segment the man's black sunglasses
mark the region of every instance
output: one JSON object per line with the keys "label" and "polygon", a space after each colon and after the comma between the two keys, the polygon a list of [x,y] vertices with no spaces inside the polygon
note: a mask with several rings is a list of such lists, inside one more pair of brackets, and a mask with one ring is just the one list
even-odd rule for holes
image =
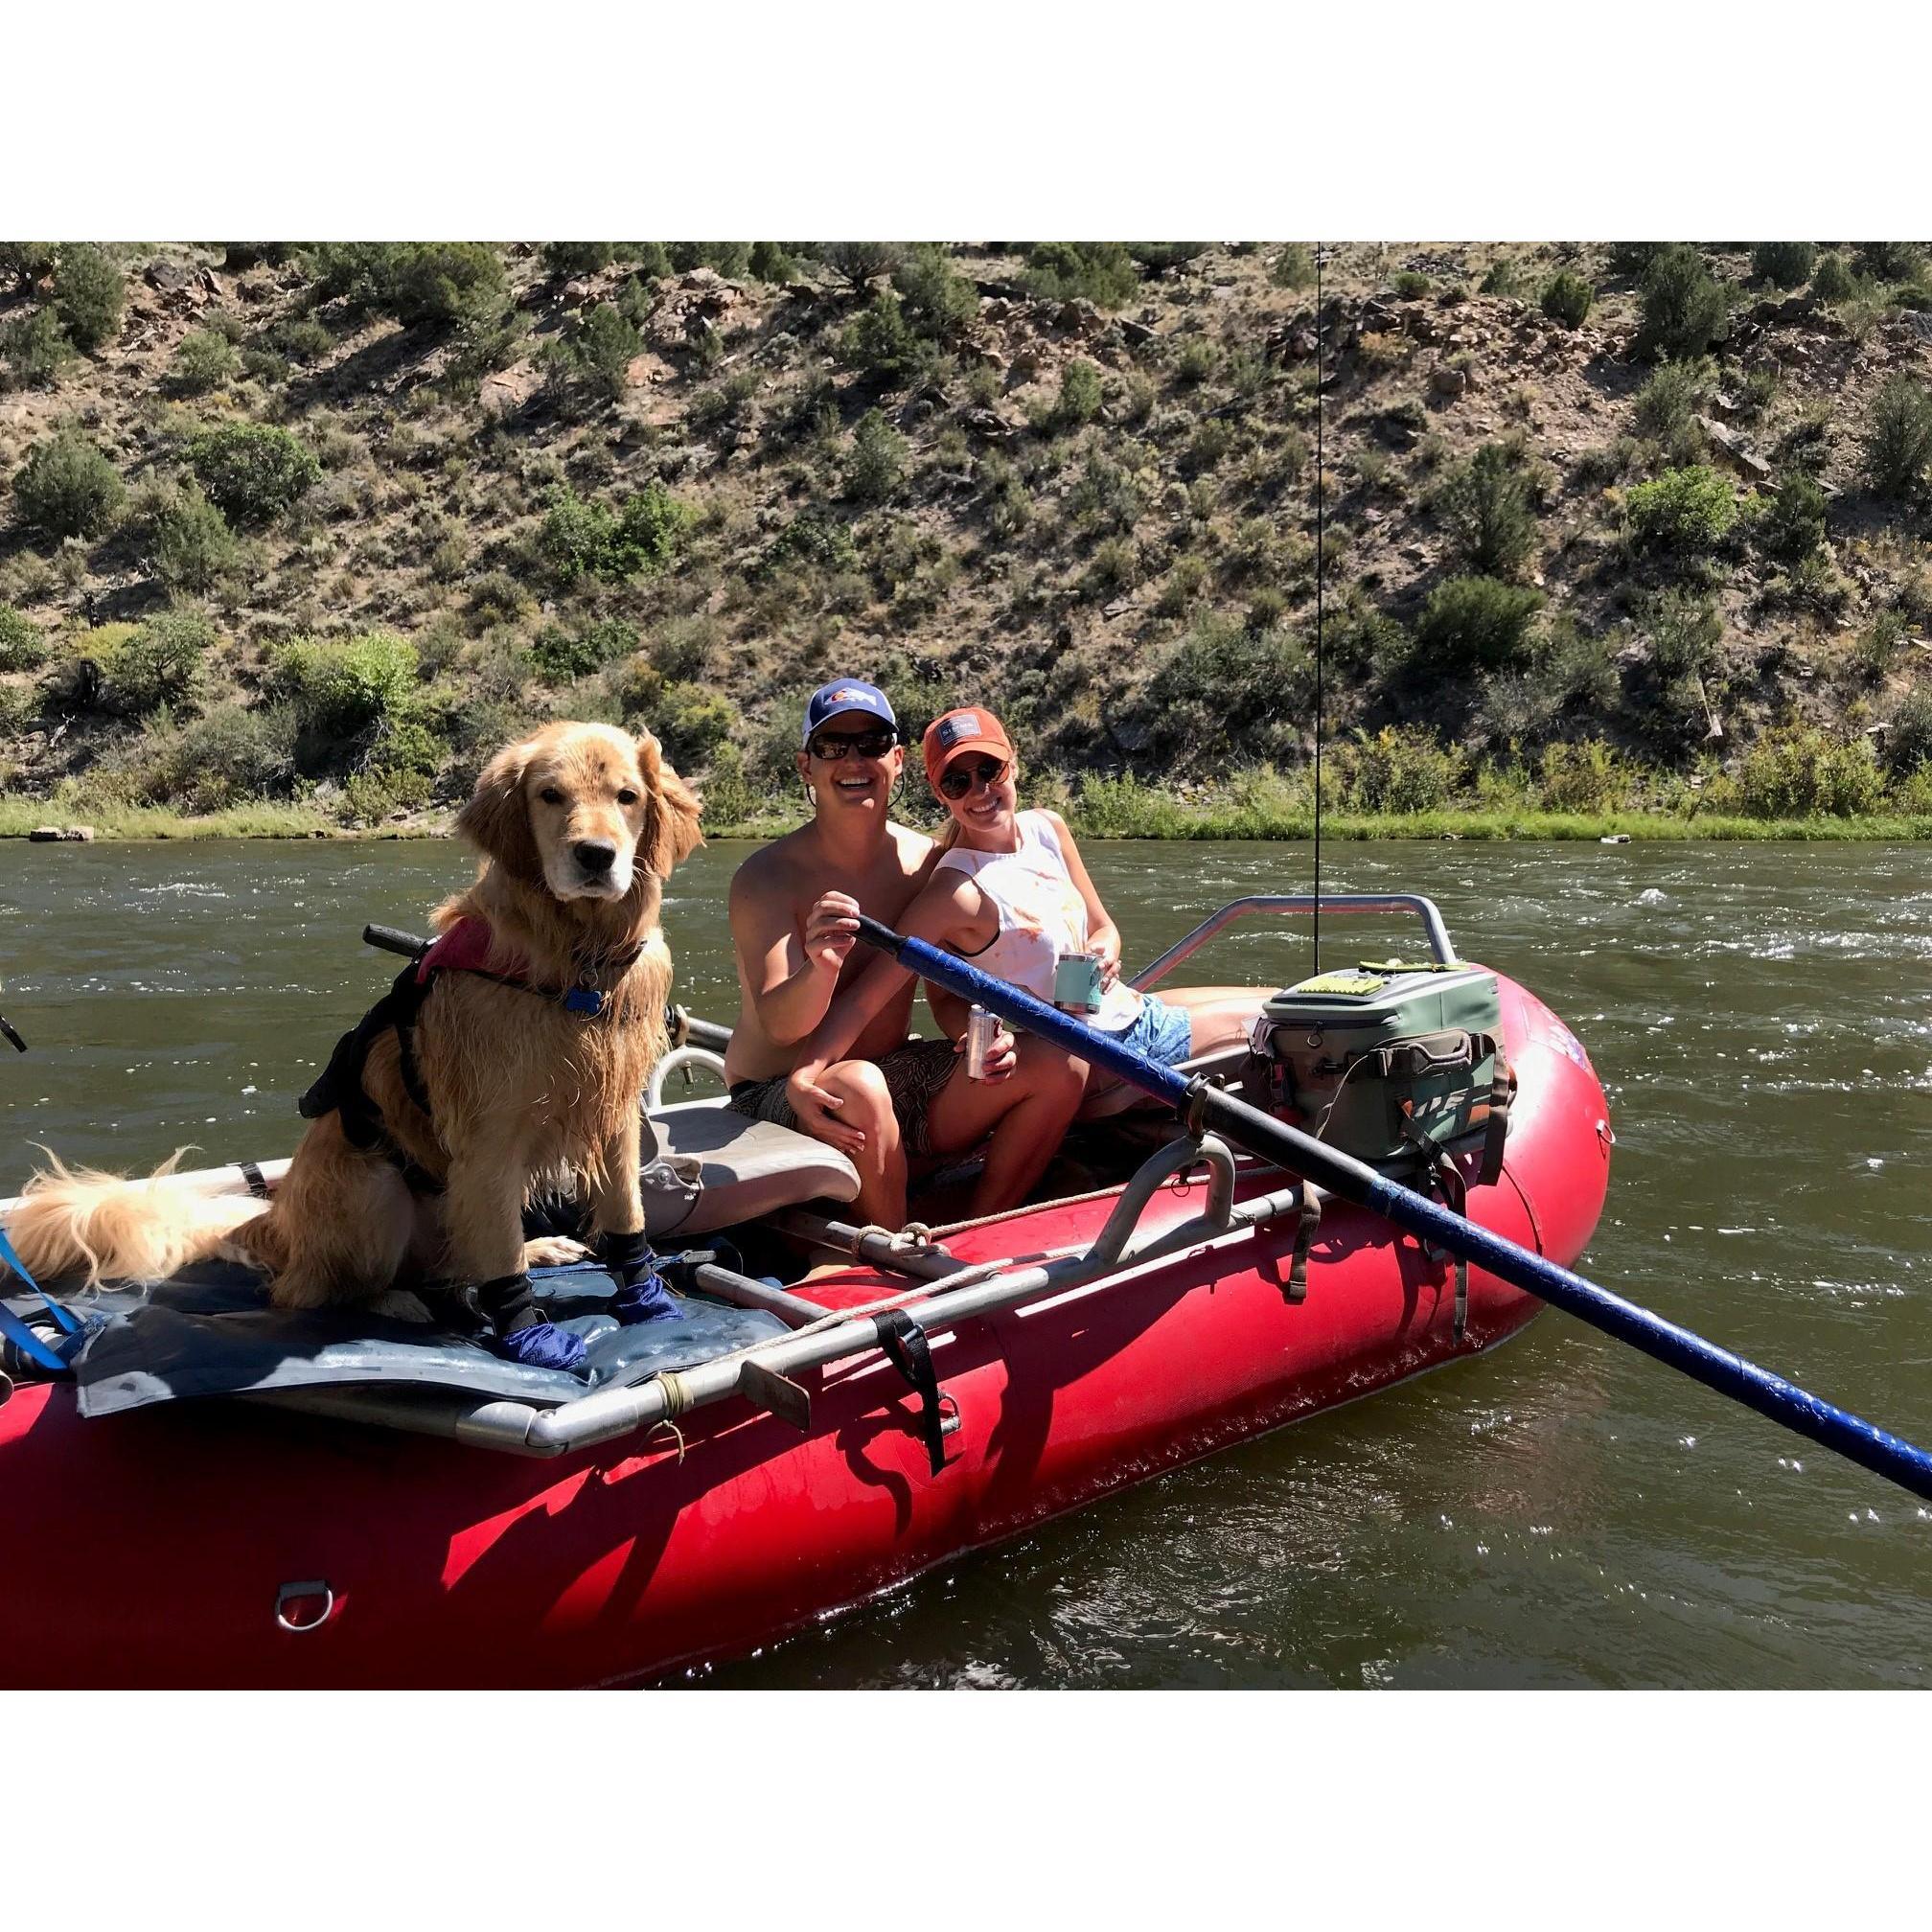
{"label": "man's black sunglasses", "polygon": [[1000,781],[1008,769],[1006,761],[982,756],[970,769],[964,760],[945,770],[938,781],[938,789],[943,796],[955,801],[965,798],[977,783],[991,787]]}
{"label": "man's black sunglasses", "polygon": [[808,749],[812,756],[825,762],[840,762],[851,751],[867,760],[885,758],[899,743],[897,733],[887,727],[855,734],[817,734],[809,741]]}

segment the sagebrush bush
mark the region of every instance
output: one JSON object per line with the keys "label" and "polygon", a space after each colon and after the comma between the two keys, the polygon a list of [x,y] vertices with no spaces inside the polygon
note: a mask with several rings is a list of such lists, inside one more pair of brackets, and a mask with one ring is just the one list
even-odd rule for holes
{"label": "sagebrush bush", "polygon": [[1099,415],[1103,401],[1100,372],[1092,363],[1076,358],[1063,369],[1058,396],[1052,411],[1052,425],[1063,431],[1077,428],[1092,421]]}
{"label": "sagebrush bush", "polygon": [[600,302],[592,307],[576,334],[570,338],[552,337],[540,353],[554,396],[579,394],[597,401],[611,402],[622,396],[629,384],[629,367],[642,346],[637,331],[615,305]]}
{"label": "sagebrush bush", "polygon": [[1932,688],[1918,686],[1901,701],[1890,719],[1886,739],[1885,754],[1887,766],[1894,774],[1902,778],[1932,765]]}
{"label": "sagebrush bush", "polygon": [[1857,259],[1862,271],[1878,282],[1900,283],[1913,281],[1922,266],[1925,257],[1924,243],[1912,242],[1869,242],[1859,245]]}
{"label": "sagebrush bush", "polygon": [[1153,744],[1176,758],[1213,766],[1280,755],[1295,750],[1312,686],[1312,664],[1302,640],[1284,631],[1251,632],[1238,618],[1204,612],[1155,674],[1138,706]]}
{"label": "sagebrush bush", "polygon": [[1306,242],[1284,243],[1270,269],[1270,281],[1276,287],[1296,290],[1311,286],[1317,278],[1312,251]]}
{"label": "sagebrush bush", "polygon": [[1528,483],[1508,448],[1494,443],[1480,447],[1469,462],[1453,469],[1438,491],[1436,502],[1460,562],[1476,576],[1511,578],[1534,550],[1538,532]]}
{"label": "sagebrush bush", "polygon": [[546,682],[560,685],[586,676],[635,651],[639,640],[635,626],[616,618],[606,618],[579,631],[569,631],[558,624],[545,625],[531,642],[530,655],[533,670]]}
{"label": "sagebrush bush", "polygon": [[10,604],[0,604],[0,672],[13,672],[36,669],[48,656],[48,646],[40,629]]}
{"label": "sagebrush bush", "polygon": [[172,589],[207,593],[234,571],[240,560],[240,546],[219,509],[192,484],[172,495],[154,519],[156,568],[163,582]]}
{"label": "sagebrush bush", "polygon": [[1932,389],[1909,377],[1898,374],[1880,388],[1869,411],[1863,445],[1864,471],[1868,481],[1877,494],[1898,500],[1920,494],[1926,485],[1928,465],[1932,465]]}
{"label": "sagebrush bush", "polygon": [[211,330],[195,330],[184,335],[176,348],[169,372],[170,385],[181,394],[202,395],[234,377],[240,366],[235,348],[225,335]]}
{"label": "sagebrush bush", "polygon": [[1875,811],[1882,798],[1884,781],[1869,740],[1861,736],[1848,743],[1834,738],[1817,727],[1794,725],[1767,733],[1745,756],[1737,779],[1740,808],[1749,816],[1769,818],[1856,816]]}
{"label": "sagebrush bush", "polygon": [[160,746],[150,770],[148,788],[150,798],[197,814],[215,813],[250,800],[287,795],[295,778],[296,716],[287,704],[254,709],[233,702],[217,708],[182,727]]}
{"label": "sagebrush bush", "polygon": [[1528,657],[1531,649],[1533,620],[1545,602],[1539,591],[1480,575],[1451,579],[1432,592],[1415,630],[1418,650],[1447,669],[1508,667]]}
{"label": "sagebrush bush", "polygon": [[1828,499],[1817,477],[1797,470],[1781,479],[1775,494],[1766,497],[1755,522],[1754,535],[1766,555],[1793,564],[1822,549],[1827,534]]}
{"label": "sagebrush bush", "polygon": [[233,519],[248,523],[266,523],[285,512],[318,480],[322,469],[313,451],[292,432],[269,424],[236,423],[214,427],[191,439],[188,459],[208,498]]}
{"label": "sagebrush bush", "polygon": [[0,332],[0,351],[8,359],[10,386],[20,388],[56,386],[65,366],[74,360],[74,354],[52,309],[42,307],[10,322]]}
{"label": "sagebrush bush", "polygon": [[104,249],[90,243],[62,244],[53,279],[54,306],[69,337],[79,349],[90,353],[109,343],[120,332],[125,296],[125,279]]}
{"label": "sagebrush bush", "polygon": [[442,327],[494,322],[508,306],[508,285],[501,261],[488,244],[464,242],[325,243],[310,253],[318,292],[324,298],[343,296],[352,310],[386,312],[407,326]]}
{"label": "sagebrush bush", "polygon": [[1729,305],[1722,286],[1712,276],[1698,249],[1680,242],[1664,248],[1644,268],[1640,295],[1642,318],[1638,351],[1650,356],[1679,359],[1705,354],[1725,320]]}
{"label": "sagebrush bush", "polygon": [[1714,598],[1672,590],[1655,599],[1645,612],[1643,626],[1649,641],[1651,661],[1666,680],[1705,673],[1714,665],[1723,636],[1723,621]]}
{"label": "sagebrush bush", "polygon": [[901,297],[892,289],[877,290],[867,307],[843,331],[838,342],[840,359],[848,367],[882,383],[905,386],[924,377],[933,367],[936,356],[934,344],[912,327]]}
{"label": "sagebrush bush", "polygon": [[848,494],[861,503],[881,503],[893,493],[905,472],[908,446],[905,440],[877,409],[866,412],[855,426],[851,450],[845,466],[845,486]]}
{"label": "sagebrush bush", "polygon": [[542,245],[541,256],[544,266],[553,276],[567,277],[593,273],[610,264],[616,256],[616,244],[607,242],[551,242]]}
{"label": "sagebrush bush", "polygon": [[142,715],[161,704],[176,704],[192,697],[201,681],[206,656],[217,641],[213,625],[205,617],[186,612],[159,615],[141,625],[129,638],[116,648],[106,665],[109,688],[116,702],[126,711]]}
{"label": "sagebrush bush", "polygon": [[886,242],[839,242],[818,243],[816,251],[819,259],[862,294],[875,280],[890,274],[899,262],[901,251],[899,244]]}
{"label": "sagebrush bush", "polygon": [[110,460],[78,429],[71,426],[34,446],[14,481],[15,499],[22,521],[57,537],[91,537],[108,526],[126,495],[121,478]]}
{"label": "sagebrush bush", "polygon": [[1392,279],[1392,287],[1394,293],[1399,299],[1418,299],[1430,293],[1434,286],[1430,276],[1419,271],[1407,270],[1396,273]]}
{"label": "sagebrush bush", "polygon": [[1545,315],[1560,321],[1571,328],[1578,327],[1587,319],[1595,301],[1595,288],[1583,277],[1569,271],[1560,271],[1546,283],[1540,298],[1541,310]]}
{"label": "sagebrush bush", "polygon": [[1625,508],[1631,533],[1640,543],[1659,546],[1687,557],[1710,552],[1730,528],[1738,513],[1736,494],[1729,480],[1704,465],[1666,471],[1654,480],[1634,486],[1625,496]]}
{"label": "sagebrush bush", "polygon": [[1517,295],[1521,283],[1521,276],[1516,264],[1507,258],[1501,258],[1489,264],[1479,286],[1479,294],[1505,297]]}
{"label": "sagebrush bush", "polygon": [[268,658],[267,687],[272,697],[291,704],[304,730],[333,739],[349,738],[405,707],[417,682],[418,657],[413,643],[395,632],[378,630],[340,638],[299,637],[274,649]]}
{"label": "sagebrush bush", "polygon": [[1119,309],[1133,299],[1139,287],[1139,275],[1124,245],[1115,242],[1042,242],[1026,249],[1025,283],[1030,292],[1045,299],[1087,299],[1103,309]]}
{"label": "sagebrush bush", "polygon": [[1755,279],[1787,290],[1797,288],[1811,277],[1816,258],[1815,245],[1807,242],[1767,242],[1758,243],[1753,250],[1752,272]]}
{"label": "sagebrush bush", "polygon": [[1633,416],[1640,434],[1671,445],[1686,433],[1715,380],[1715,370],[1707,359],[1699,358],[1688,361],[1665,361],[1638,391],[1633,405]]}
{"label": "sagebrush bush", "polygon": [[1828,253],[1818,263],[1811,276],[1812,293],[1821,301],[1834,304],[1847,300],[1855,292],[1856,283],[1841,257],[1835,253]]}

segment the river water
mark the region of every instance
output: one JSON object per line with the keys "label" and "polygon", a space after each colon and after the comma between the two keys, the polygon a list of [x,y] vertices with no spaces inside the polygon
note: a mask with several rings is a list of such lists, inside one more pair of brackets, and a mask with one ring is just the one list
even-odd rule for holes
{"label": "river water", "polygon": [[[1224,1454],[908,1587],[756,1658],[702,1674],[739,1686],[1920,1686],[1932,1653],[1932,1513],[1909,1498],[1552,1310],[1506,1348]],[[1932,862],[1920,847],[1502,845],[1448,842],[1331,846],[1323,858],[1329,889],[1421,891],[1438,900],[1460,949],[1537,990],[1582,1036],[1607,1087],[1619,1139],[1608,1204],[1583,1272],[1912,1439],[1932,1444]],[[193,1141],[208,1162],[290,1151],[296,1094],[399,963],[356,943],[368,919],[422,930],[427,906],[469,876],[462,851],[444,843],[0,844],[0,1003],[34,1050],[0,1053],[0,1195],[15,1190],[41,1140],[74,1160],[132,1168]],[[1082,850],[1137,963],[1240,893],[1306,889],[1305,845],[1092,842]],[[723,901],[747,846],[716,843],[678,874],[665,914],[686,1005],[728,1022],[735,1000]],[[1188,978],[1285,984],[1307,968],[1305,928],[1241,929],[1191,962]],[[1370,923],[1323,942],[1328,962],[1413,938],[1413,924]]]}

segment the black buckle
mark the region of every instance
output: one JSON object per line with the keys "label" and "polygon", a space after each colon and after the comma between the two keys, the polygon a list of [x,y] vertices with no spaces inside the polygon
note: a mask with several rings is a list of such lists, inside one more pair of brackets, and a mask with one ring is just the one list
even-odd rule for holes
{"label": "black buckle", "polygon": [[932,1474],[938,1477],[945,1465],[943,1438],[948,1430],[932,1359],[930,1344],[924,1330],[903,1310],[890,1310],[874,1317],[880,1348],[920,1398],[920,1431],[928,1451]]}

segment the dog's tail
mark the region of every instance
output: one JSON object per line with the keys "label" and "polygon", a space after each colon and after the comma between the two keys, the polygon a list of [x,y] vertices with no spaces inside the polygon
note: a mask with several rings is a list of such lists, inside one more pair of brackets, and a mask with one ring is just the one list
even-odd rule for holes
{"label": "dog's tail", "polygon": [[44,1146],[50,1166],[34,1173],[7,1220],[8,1234],[24,1267],[43,1283],[84,1273],[90,1287],[105,1279],[160,1280],[197,1261],[218,1258],[261,1266],[245,1244],[230,1238],[269,1206],[249,1196],[211,1193],[202,1182],[173,1172],[185,1147],[146,1179],[129,1179],[87,1168],[71,1169]]}

